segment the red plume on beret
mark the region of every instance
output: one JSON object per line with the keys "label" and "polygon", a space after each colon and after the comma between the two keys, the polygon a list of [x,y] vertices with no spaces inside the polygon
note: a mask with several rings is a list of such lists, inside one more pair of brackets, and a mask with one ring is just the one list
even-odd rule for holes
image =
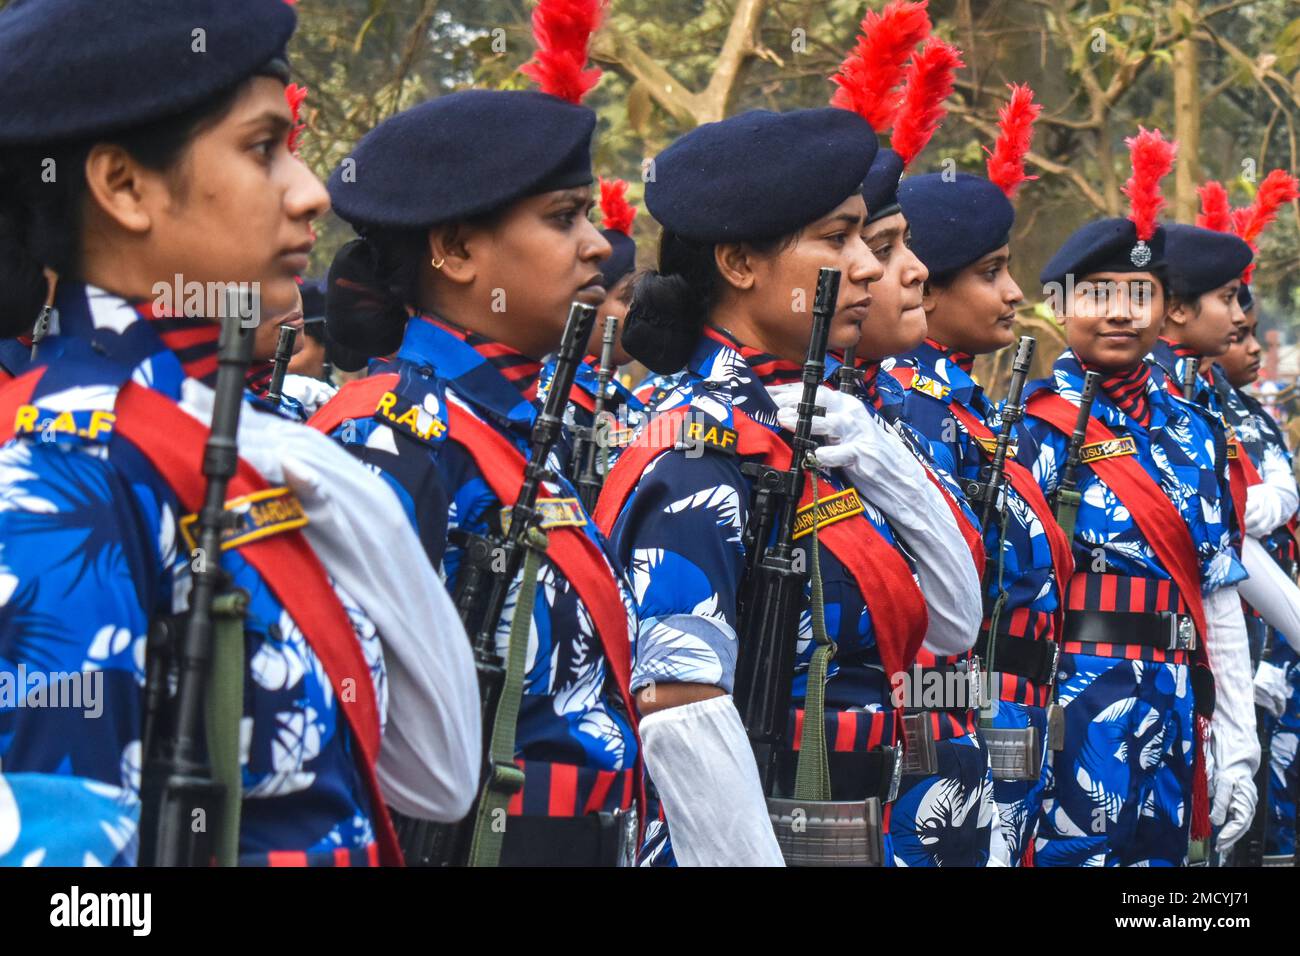
{"label": "red plume on beret", "polygon": [[1139,127],[1139,135],[1124,140],[1130,151],[1132,173],[1122,190],[1130,202],[1130,218],[1135,225],[1139,243],[1144,243],[1153,236],[1158,225],[1158,216],[1167,203],[1160,191],[1160,181],[1172,171],[1177,151],[1177,144],[1164,139],[1160,131]]}
{"label": "red plume on beret", "polygon": [[917,2],[894,0],[880,12],[868,11],[861,23],[855,50],[842,62],[836,75],[831,78],[838,88],[831,98],[830,105],[856,112],[877,132],[892,128],[902,100],[898,89],[904,78],[905,64],[917,45],[930,35],[931,25],[927,10],[928,0]]}
{"label": "red plume on beret", "polygon": [[308,88],[295,84],[289,84],[285,89],[285,96],[292,114],[292,127],[288,136],[288,149],[296,154],[301,134],[305,129],[307,124],[301,120],[301,110],[308,93]]}
{"label": "red plume on beret", "polygon": [[628,186],[627,182],[621,179],[607,180],[598,177],[600,189],[600,206],[603,218],[602,228],[617,231],[630,236],[632,224],[637,212],[637,208],[628,203],[625,197]]}
{"label": "red plume on beret", "polygon": [[1025,175],[1025,157],[1031,146],[1035,123],[1043,108],[1041,104],[1033,103],[1034,91],[1027,85],[1008,84],[1012,94],[1007,104],[999,109],[999,135],[987,162],[988,177],[1009,199],[1014,197],[1021,184],[1027,180],[1038,178]]}
{"label": "red plume on beret", "polygon": [[906,167],[923,150],[946,115],[946,109],[943,104],[954,88],[954,77],[956,70],[965,66],[960,52],[956,47],[937,37],[931,37],[913,57],[906,70],[904,99],[891,135],[891,148],[897,152]]}
{"label": "red plume on beret", "polygon": [[540,90],[577,105],[601,78],[602,71],[597,67],[587,68],[589,40],[600,26],[607,0],[542,0],[532,13],[532,26],[537,49],[533,60],[521,67],[521,72],[536,82]]}
{"label": "red plume on beret", "polygon": [[1220,232],[1235,232],[1227,190],[1219,181],[1209,180],[1197,189],[1201,202],[1201,212],[1195,219],[1195,226]]}
{"label": "red plume on beret", "polygon": [[[1276,218],[1279,208],[1284,204],[1300,198],[1300,180],[1281,169],[1275,169],[1268,174],[1260,185],[1254,202],[1244,209],[1234,211],[1233,218],[1238,235],[1251,246],[1252,250],[1258,252],[1257,238]],[[1243,281],[1249,283],[1256,263],[1252,262],[1243,273]]]}

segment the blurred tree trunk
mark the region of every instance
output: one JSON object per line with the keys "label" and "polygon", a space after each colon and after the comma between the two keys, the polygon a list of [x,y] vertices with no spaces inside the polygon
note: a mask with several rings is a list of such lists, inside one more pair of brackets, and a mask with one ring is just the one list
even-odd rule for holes
{"label": "blurred tree trunk", "polygon": [[1173,49],[1175,137],[1179,144],[1175,178],[1174,218],[1184,222],[1193,222],[1198,208],[1196,188],[1200,183],[1200,79],[1198,75],[1198,60],[1197,41],[1192,34],[1191,25],[1197,22],[1198,0],[1175,0],[1172,11],[1174,34],[1182,36]]}

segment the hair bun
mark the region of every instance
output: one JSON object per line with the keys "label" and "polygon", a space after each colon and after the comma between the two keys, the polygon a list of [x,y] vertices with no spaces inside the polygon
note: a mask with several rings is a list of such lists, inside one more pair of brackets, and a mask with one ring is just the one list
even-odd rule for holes
{"label": "hair bun", "polygon": [[346,350],[367,358],[391,354],[400,347],[408,315],[403,297],[394,287],[394,275],[384,264],[379,248],[366,238],[351,240],[338,251],[330,267],[327,280],[325,314],[328,337]]}
{"label": "hair bun", "polygon": [[669,374],[681,370],[686,364],[699,339],[705,318],[703,304],[687,279],[679,274],[664,275],[656,272],[647,272],[637,279],[622,336],[622,344],[628,353],[656,373]]}

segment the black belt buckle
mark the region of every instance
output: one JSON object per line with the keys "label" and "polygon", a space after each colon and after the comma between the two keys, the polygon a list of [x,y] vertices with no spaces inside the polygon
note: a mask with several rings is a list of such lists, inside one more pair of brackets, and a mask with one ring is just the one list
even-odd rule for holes
{"label": "black belt buckle", "polygon": [[1164,611],[1159,613],[1161,618],[1167,622],[1169,639],[1166,649],[1175,650],[1195,651],[1197,645],[1195,626],[1192,618],[1188,615]]}

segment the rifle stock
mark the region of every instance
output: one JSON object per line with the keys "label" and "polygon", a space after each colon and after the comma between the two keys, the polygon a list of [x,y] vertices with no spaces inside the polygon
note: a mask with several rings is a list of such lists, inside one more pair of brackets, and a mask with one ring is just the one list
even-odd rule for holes
{"label": "rifle stock", "polygon": [[[214,779],[210,758],[202,745],[205,701],[214,652],[214,619],[220,614],[240,614],[247,595],[229,591],[229,579],[220,562],[222,533],[228,521],[225,505],[229,483],[238,466],[237,430],[243,401],[245,376],[251,360],[253,332],[242,324],[241,290],[232,288],[227,291],[226,314],[222,320],[213,414],[202,466],[207,485],[197,525],[197,569],[193,571],[189,609],[177,650],[177,689],[171,709],[172,722],[165,736],[157,736],[153,754],[147,754],[142,783],[142,816],[140,830],[140,862],[148,866],[207,865],[217,850],[215,834],[231,823],[224,808],[240,798]],[[200,812],[206,825],[196,830],[195,823]],[[166,674],[154,667],[154,678],[166,680]]]}
{"label": "rifle stock", "polygon": [[1087,425],[1091,417],[1091,410],[1101,378],[1099,373],[1089,370],[1085,375],[1076,423],[1069,442],[1066,461],[1061,471],[1057,489],[1054,498],[1054,509],[1058,522],[1065,533],[1067,540],[1072,541],[1081,497],[1077,490],[1077,470],[1080,463],[1081,450],[1085,442]]}
{"label": "rifle stock", "polygon": [[750,515],[745,532],[746,562],[738,614],[740,640],[735,681],[735,702],[756,754],[764,784],[770,790],[775,769],[775,758],[786,734],[799,618],[808,571],[797,557],[793,541],[794,525],[804,486],[806,458],[817,447],[812,437],[812,419],[822,411],[816,404],[816,390],[824,382],[826,350],[831,320],[837,306],[840,271],[823,267],[819,274],[813,310],[812,331],[803,370],[801,400],[798,406],[790,467],[784,471],[762,464],[747,464],[741,469],[754,478]]}
{"label": "rifle stock", "polygon": [[405,818],[398,820],[399,839],[408,863],[424,865],[463,865],[469,860],[479,806],[494,778],[490,755],[493,727],[505,677],[504,663],[496,651],[496,635],[509,592],[529,546],[529,532],[541,522],[537,504],[543,482],[555,478],[547,463],[562,434],[564,411],[597,314],[595,308],[575,302],[571,307],[557,355],[555,370],[541,410],[535,418],[521,489],[499,538],[464,534],[453,539],[465,550],[456,589],[455,603],[470,636],[479,684],[483,722],[483,769],[479,793],[466,817],[452,825]]}

